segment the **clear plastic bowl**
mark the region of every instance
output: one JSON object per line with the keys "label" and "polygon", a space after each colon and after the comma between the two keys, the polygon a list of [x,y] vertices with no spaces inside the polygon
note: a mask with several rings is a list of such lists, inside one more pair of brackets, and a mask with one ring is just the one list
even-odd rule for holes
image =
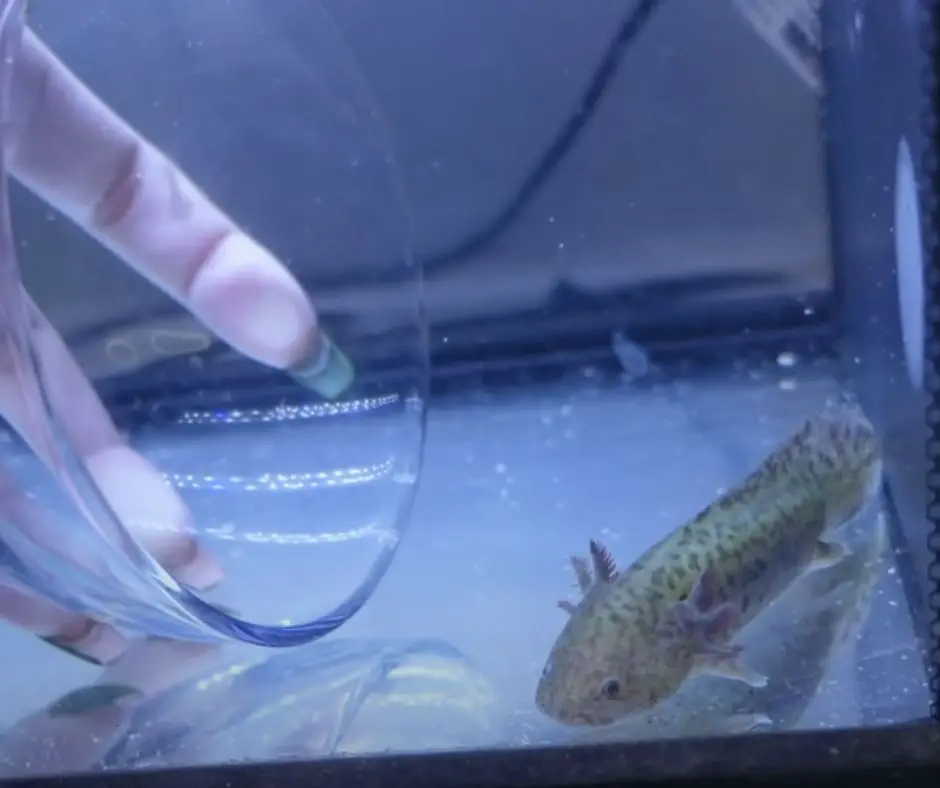
{"label": "clear plastic bowl", "polygon": [[[421,461],[427,370],[426,328],[421,305],[421,273],[410,252],[407,213],[381,120],[363,78],[328,17],[315,5],[288,33],[257,25],[249,5],[212,3],[213,25],[197,18],[208,6],[164,12],[160,4],[127,6],[128,20],[59,8],[28,23],[75,73],[182,169],[219,207],[289,266],[305,286],[328,336],[302,365],[283,371],[269,369],[231,351],[180,306],[131,278],[124,265],[50,209],[37,214],[36,201],[3,175],[0,238],[0,310],[4,314],[2,384],[9,439],[0,445],[0,562],[2,583],[127,630],[166,637],[288,646],[314,640],[341,625],[367,600],[392,559],[407,520]],[[119,464],[80,450],[82,391],[70,391],[61,372],[74,359],[122,439]],[[161,566],[153,554],[167,535],[182,531],[197,535],[200,555],[221,568],[222,581],[203,591]],[[4,55],[2,110],[9,121],[12,73],[27,51],[21,0],[5,0],[0,40]],[[138,65],[117,59],[108,43],[148,25],[153,14],[151,50],[141,45]],[[161,474],[183,505],[167,507],[147,500]],[[163,69],[148,69],[148,52],[161,44]],[[266,116],[273,96],[292,111]],[[82,13],[79,46],[72,18]],[[120,68],[133,78],[102,78]],[[51,268],[63,280],[49,285]]]}

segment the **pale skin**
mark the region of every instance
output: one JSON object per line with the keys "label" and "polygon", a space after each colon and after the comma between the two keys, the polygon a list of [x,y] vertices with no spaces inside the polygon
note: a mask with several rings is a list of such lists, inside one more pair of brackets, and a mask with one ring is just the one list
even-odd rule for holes
{"label": "pale skin", "polygon": [[[13,93],[13,123],[10,132],[9,167],[16,178],[111,249],[120,258],[175,299],[227,343],[251,359],[275,368],[286,369],[305,362],[319,342],[316,315],[302,287],[285,267],[255,240],[247,236],[156,148],[112,112],[30,32],[26,30]],[[198,588],[212,587],[223,578],[222,568],[194,535],[191,518],[181,499],[149,462],[122,439],[92,387],[52,326],[33,305],[31,316],[40,357],[48,372],[47,387],[51,402],[74,449],[117,514],[152,555],[179,580]],[[102,663],[114,661],[129,644],[116,630],[25,594],[4,583],[0,575],[0,618]],[[7,358],[0,360],[0,412],[46,460],[45,441]],[[49,533],[41,508],[0,477],[0,511],[38,540]],[[144,521],[160,521],[160,529],[134,527]]]}

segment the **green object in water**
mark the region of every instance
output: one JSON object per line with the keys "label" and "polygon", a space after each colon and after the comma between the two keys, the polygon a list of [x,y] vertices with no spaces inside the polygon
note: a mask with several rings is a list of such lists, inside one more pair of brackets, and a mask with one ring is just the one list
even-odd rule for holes
{"label": "green object in water", "polygon": [[134,695],[140,695],[139,691],[130,686],[116,683],[103,683],[83,687],[68,693],[54,702],[48,707],[47,712],[50,717],[81,716],[110,706],[120,699]]}
{"label": "green object in water", "polygon": [[290,369],[289,373],[302,385],[314,391],[326,399],[334,399],[345,393],[355,380],[355,370],[351,361],[332,341],[325,333],[320,333],[310,356]]}

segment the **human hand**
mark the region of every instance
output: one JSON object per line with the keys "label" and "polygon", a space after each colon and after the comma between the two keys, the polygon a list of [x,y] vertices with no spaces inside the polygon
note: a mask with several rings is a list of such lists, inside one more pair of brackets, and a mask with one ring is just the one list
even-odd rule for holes
{"label": "human hand", "polygon": [[[10,173],[48,203],[64,213],[149,280],[169,294],[232,347],[258,362],[291,372],[299,381],[326,396],[336,396],[352,374],[346,361],[319,329],[314,311],[300,284],[273,255],[244,233],[161,153],[93,95],[32,33],[26,29],[12,87],[11,122],[5,133]],[[0,292],[0,310],[26,301],[34,351],[43,374],[49,408],[55,413],[67,440],[117,516],[156,560],[179,581],[201,590],[215,586],[223,578],[222,568],[196,537],[188,510],[157,469],[124,442],[91,385],[55,330],[25,294]],[[61,609],[0,578],[0,618],[37,634],[62,649],[99,663],[113,661],[128,647],[124,637],[113,627]],[[8,341],[0,354],[0,413],[49,465],[53,460],[33,412],[35,403],[20,384]],[[15,485],[0,478],[0,509],[13,525],[29,532],[32,539],[54,541],[40,513]],[[138,527],[145,522],[162,527]]]}

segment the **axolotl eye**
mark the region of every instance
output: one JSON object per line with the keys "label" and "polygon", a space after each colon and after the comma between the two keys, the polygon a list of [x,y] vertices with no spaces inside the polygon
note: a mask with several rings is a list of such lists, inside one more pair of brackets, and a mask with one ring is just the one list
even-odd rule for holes
{"label": "axolotl eye", "polygon": [[610,677],[605,679],[601,682],[600,689],[601,696],[607,699],[612,700],[616,699],[620,696],[621,690],[621,684],[618,679]]}

